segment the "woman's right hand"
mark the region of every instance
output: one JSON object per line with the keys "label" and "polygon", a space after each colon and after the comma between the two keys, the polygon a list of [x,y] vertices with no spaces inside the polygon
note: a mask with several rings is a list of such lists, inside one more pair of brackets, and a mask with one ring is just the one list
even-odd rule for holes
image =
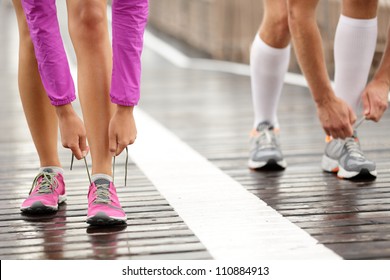
{"label": "woman's right hand", "polygon": [[86,141],[86,132],[85,127],[82,121],[78,116],[74,110],[71,104],[67,104],[62,106],[56,106],[56,112],[58,117],[62,143],[63,147],[68,148],[71,150],[75,157],[79,160],[83,158],[88,154],[89,148]]}

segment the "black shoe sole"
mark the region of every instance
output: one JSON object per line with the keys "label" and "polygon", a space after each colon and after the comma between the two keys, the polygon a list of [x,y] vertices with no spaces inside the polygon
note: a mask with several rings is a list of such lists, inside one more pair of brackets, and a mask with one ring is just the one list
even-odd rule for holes
{"label": "black shoe sole", "polygon": [[371,174],[368,170],[364,168],[364,169],[361,170],[359,174],[351,178],[344,178],[344,179],[352,181],[374,181],[377,177]]}
{"label": "black shoe sole", "polygon": [[86,222],[91,225],[96,226],[107,226],[118,225],[122,225],[126,223],[126,220],[118,219],[113,218],[108,216],[104,213],[98,213],[94,216],[89,218],[87,218]]}
{"label": "black shoe sole", "polygon": [[285,167],[283,167],[277,163],[278,162],[274,159],[270,159],[265,166],[258,168],[254,168],[251,170],[260,171],[281,171],[285,170]]}
{"label": "black shoe sole", "polygon": [[35,201],[31,206],[27,208],[21,209],[21,212],[24,214],[39,215],[46,214],[50,214],[54,213],[58,211],[58,206],[57,209],[50,207],[46,206],[39,201]]}

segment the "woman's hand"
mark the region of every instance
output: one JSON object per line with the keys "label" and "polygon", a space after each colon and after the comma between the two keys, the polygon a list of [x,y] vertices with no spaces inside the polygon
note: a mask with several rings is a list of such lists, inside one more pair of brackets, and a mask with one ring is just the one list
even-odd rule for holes
{"label": "woman's hand", "polygon": [[89,148],[86,142],[86,131],[83,123],[74,110],[71,104],[60,106],[56,106],[56,112],[58,117],[62,143],[63,147],[71,149],[71,150],[75,157],[79,160],[83,158],[88,154]]}
{"label": "woman's hand", "polygon": [[109,149],[113,156],[117,156],[129,145],[133,144],[136,138],[137,132],[135,121],[133,115],[133,107],[129,107],[125,106],[117,105],[117,109],[112,118],[109,125]]}

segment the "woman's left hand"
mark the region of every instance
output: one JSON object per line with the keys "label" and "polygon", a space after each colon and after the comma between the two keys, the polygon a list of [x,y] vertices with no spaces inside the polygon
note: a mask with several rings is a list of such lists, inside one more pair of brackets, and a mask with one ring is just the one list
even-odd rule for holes
{"label": "woman's left hand", "polygon": [[133,107],[130,107],[118,105],[116,111],[110,121],[109,128],[109,150],[113,156],[117,156],[129,145],[133,144],[136,138],[137,132],[135,121],[133,115]]}

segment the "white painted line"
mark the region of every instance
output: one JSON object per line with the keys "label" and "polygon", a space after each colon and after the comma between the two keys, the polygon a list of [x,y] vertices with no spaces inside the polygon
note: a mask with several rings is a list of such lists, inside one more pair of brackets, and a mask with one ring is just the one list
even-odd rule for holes
{"label": "white painted line", "polygon": [[339,259],[340,257],[319,243],[307,233],[289,221],[257,197],[249,192],[240,184],[227,175],[218,168],[137,107],[135,111],[138,130],[137,142],[129,148],[131,158],[183,219],[204,245],[215,259],[265,259],[269,260],[292,259]]}

